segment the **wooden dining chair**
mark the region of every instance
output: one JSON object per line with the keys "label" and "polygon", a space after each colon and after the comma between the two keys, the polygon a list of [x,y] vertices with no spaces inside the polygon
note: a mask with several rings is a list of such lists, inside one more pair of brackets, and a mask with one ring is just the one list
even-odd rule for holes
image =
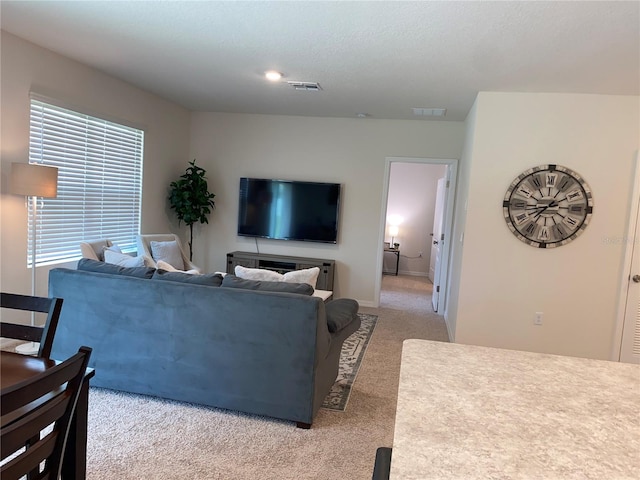
{"label": "wooden dining chair", "polygon": [[62,298],[50,298],[21,295],[1,292],[0,295],[0,307],[10,309],[34,312],[46,313],[47,317],[43,327],[32,326],[5,322],[0,322],[0,337],[35,342],[39,342],[40,346],[37,355],[39,357],[49,358],[63,302]]}
{"label": "wooden dining chair", "polygon": [[[15,480],[25,477],[29,480],[57,480],[60,475],[65,448],[72,418],[91,351],[89,347],[81,347],[78,353],[67,360],[33,377],[1,390],[0,397],[1,422],[0,427],[0,450],[2,461],[9,460],[0,467],[0,479],[5,480]],[[53,423],[53,429],[40,433]]]}

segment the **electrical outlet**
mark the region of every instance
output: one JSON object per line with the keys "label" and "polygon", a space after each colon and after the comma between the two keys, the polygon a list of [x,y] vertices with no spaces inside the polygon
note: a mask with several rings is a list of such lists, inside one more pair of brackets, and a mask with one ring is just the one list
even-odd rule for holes
{"label": "electrical outlet", "polygon": [[534,321],[534,325],[542,325],[543,323],[543,317],[544,313],[542,312],[535,312]]}

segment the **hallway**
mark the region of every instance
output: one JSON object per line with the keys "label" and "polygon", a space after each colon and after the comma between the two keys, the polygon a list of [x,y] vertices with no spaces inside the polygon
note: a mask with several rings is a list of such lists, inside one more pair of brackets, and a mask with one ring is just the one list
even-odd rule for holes
{"label": "hallway", "polygon": [[431,304],[431,297],[433,285],[430,280],[426,277],[403,275],[396,276],[390,275],[383,275],[381,291],[380,306],[383,307],[404,310],[411,310],[417,314],[422,313],[434,313]]}
{"label": "hallway", "polygon": [[449,339],[444,317],[434,313],[431,303],[431,295],[433,285],[427,277],[423,277],[404,275],[395,276],[391,275],[383,275],[380,302],[380,306],[376,308],[360,308],[361,312],[375,314],[384,319],[385,325],[390,326],[399,335],[405,338],[420,338],[448,342]]}

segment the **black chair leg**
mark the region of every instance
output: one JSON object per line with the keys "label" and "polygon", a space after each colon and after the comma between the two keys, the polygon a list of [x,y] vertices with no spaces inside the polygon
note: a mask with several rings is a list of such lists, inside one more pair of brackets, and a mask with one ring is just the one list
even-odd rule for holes
{"label": "black chair leg", "polygon": [[386,447],[381,447],[377,449],[376,454],[373,475],[371,480],[389,480],[390,474],[391,460],[392,452],[392,448]]}

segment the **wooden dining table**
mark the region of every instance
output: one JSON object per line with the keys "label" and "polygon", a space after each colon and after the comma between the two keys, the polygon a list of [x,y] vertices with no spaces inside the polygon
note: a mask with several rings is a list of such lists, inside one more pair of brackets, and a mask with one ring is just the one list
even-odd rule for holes
{"label": "wooden dining table", "polygon": [[[94,369],[88,368],[85,373],[70,429],[62,465],[62,480],[84,480],[86,476],[87,421],[88,413],[89,381],[95,374]],[[31,356],[5,351],[0,351],[0,388],[4,389],[45,371],[59,363],[55,360]]]}

